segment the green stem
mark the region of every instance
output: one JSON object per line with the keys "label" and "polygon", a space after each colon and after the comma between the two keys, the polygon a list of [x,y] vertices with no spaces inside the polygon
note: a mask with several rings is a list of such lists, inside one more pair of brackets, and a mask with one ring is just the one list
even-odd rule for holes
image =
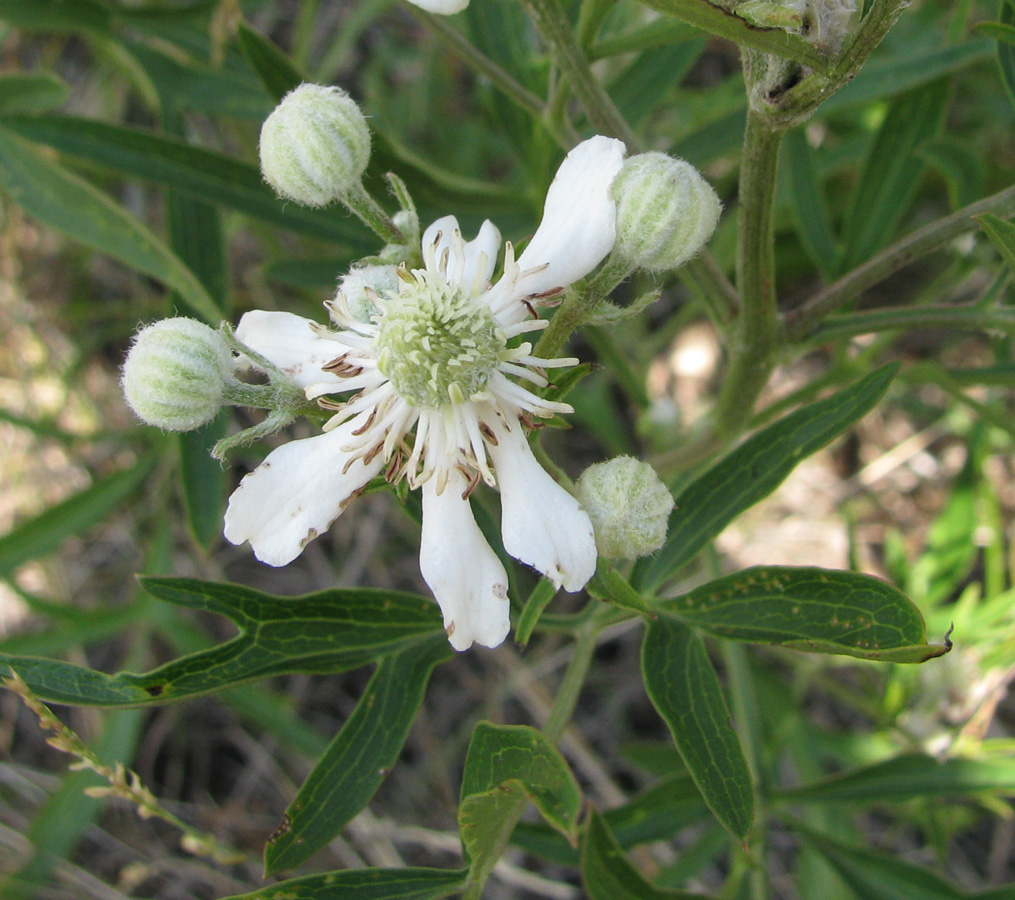
{"label": "green stem", "polygon": [[1015,187],[1011,187],[963,208],[916,231],[892,245],[846,275],[822,290],[802,306],[787,315],[786,320],[787,338],[792,341],[799,341],[805,338],[825,316],[836,310],[901,269],[939,249],[955,238],[978,228],[973,216],[990,213],[1007,218],[1015,213]]}
{"label": "green stem", "polygon": [[722,335],[726,335],[736,318],[740,307],[740,298],[735,287],[731,283],[718,265],[713,255],[706,249],[677,271],[680,279],[705,306],[714,324]]}
{"label": "green stem", "polygon": [[637,152],[640,143],[605,90],[592,73],[585,53],[572,32],[571,24],[559,0],[526,0],[526,4],[543,39],[552,50],[557,63],[570,82],[571,88],[591,123],[600,133],[622,139],[630,152]]}
{"label": "green stem", "polygon": [[[578,631],[573,654],[563,677],[547,719],[542,729],[543,733],[554,743],[558,741],[569,723],[588,672],[602,625],[598,615],[587,618]],[[489,855],[489,865],[470,871],[463,892],[463,900],[480,900],[485,883],[495,863],[509,843],[511,835],[528,803],[526,797],[521,797],[505,812],[497,835],[493,843],[496,851]]]}
{"label": "green stem", "polygon": [[366,190],[359,182],[341,198],[342,203],[386,243],[403,244],[407,241],[406,237],[394,223],[391,218]]}

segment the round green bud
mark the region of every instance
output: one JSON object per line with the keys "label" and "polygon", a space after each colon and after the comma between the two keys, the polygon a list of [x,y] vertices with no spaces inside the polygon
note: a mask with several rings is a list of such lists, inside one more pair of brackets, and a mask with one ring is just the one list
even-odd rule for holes
{"label": "round green bud", "polygon": [[319,207],[341,198],[360,182],[370,156],[370,137],[366,120],[356,103],[340,88],[303,84],[286,95],[265,121],[261,130],[259,148],[261,168],[264,178],[281,196],[306,206]]}
{"label": "round green bud", "polygon": [[356,321],[367,323],[380,312],[375,302],[377,298],[397,293],[400,285],[396,267],[391,265],[368,265],[354,267],[339,280],[338,290],[344,297],[349,313]]}
{"label": "round green bud", "polygon": [[599,554],[608,559],[632,559],[647,555],[659,549],[665,541],[668,519],[674,505],[673,497],[650,465],[631,457],[623,456],[590,466],[576,483],[576,496],[592,521]]}
{"label": "round green bud", "polygon": [[196,320],[180,317],[155,322],[137,333],[123,366],[121,384],[127,402],[138,417],[148,424],[170,431],[189,431],[211,421],[222,406],[225,387],[233,363],[230,349],[219,332]]}
{"label": "round green bud", "polygon": [[633,156],[626,161],[611,185],[611,195],[617,205],[617,229],[616,254],[634,267],[654,271],[675,269],[697,254],[714,231],[721,211],[721,204],[716,193],[692,165],[658,151]]}

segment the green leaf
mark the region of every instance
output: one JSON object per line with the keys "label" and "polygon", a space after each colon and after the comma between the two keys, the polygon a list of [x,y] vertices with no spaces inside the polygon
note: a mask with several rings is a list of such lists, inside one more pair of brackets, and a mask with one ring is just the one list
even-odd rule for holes
{"label": "green leaf", "polygon": [[269,839],[265,848],[265,870],[268,875],[296,867],[332,840],[351,819],[365,807],[398,757],[423,697],[433,668],[454,653],[443,635],[382,659],[350,717],[319,760],[285,813],[282,824]]}
{"label": "green leaf", "polygon": [[177,435],[180,459],[180,473],[182,489],[188,524],[195,539],[202,547],[209,548],[219,539],[223,526],[224,498],[226,483],[226,473],[221,463],[211,456],[211,450],[218,441],[227,435],[229,416],[225,411],[201,428]]}
{"label": "green leaf", "polygon": [[276,883],[246,894],[233,896],[222,900],[429,900],[438,900],[460,891],[465,881],[467,871],[409,867],[393,869],[356,869],[322,873]]}
{"label": "green leaf", "polygon": [[926,645],[926,628],[921,613],[903,593],[885,581],[862,574],[809,567],[757,566],[708,583],[686,594],[663,602],[659,608],[715,636],[746,642],[772,643],[803,651],[838,654],[881,661],[918,663],[947,653],[951,645]]}
{"label": "green leaf", "polygon": [[815,155],[801,127],[789,132],[783,142],[783,173],[788,176],[792,206],[797,232],[806,251],[824,279],[829,280],[832,276],[837,254],[836,240],[828,206],[824,196],[815,160]]}
{"label": "green leaf", "polygon": [[966,895],[932,872],[901,861],[897,858],[843,843],[797,823],[795,828],[832,866],[857,895],[865,900],[962,900]]}
{"label": "green leaf", "polygon": [[502,849],[498,843],[504,823],[517,811],[519,802],[525,797],[533,803],[548,823],[576,845],[578,834],[577,822],[581,809],[581,792],[565,760],[547,737],[529,726],[501,726],[481,721],[475,728],[466,758],[458,817],[463,844],[471,863],[471,872],[489,872]]}
{"label": "green leaf", "polygon": [[47,73],[7,73],[0,76],[0,115],[15,113],[38,113],[47,111],[60,104],[67,98],[69,91],[67,84],[55,75]]}
{"label": "green leaf", "polygon": [[660,100],[672,88],[676,87],[691,69],[705,47],[706,39],[702,37],[693,41],[686,41],[645,51],[638,56],[617,79],[610,84],[609,92],[627,122],[634,128],[638,128],[659,104]]}
{"label": "green leaf", "polygon": [[1000,43],[1011,45],[1015,45],[1015,25],[1000,23],[1002,22],[981,22],[974,25],[974,30],[979,33]]}
{"label": "green leaf", "polygon": [[0,128],[0,187],[30,214],[45,224],[132,267],[157,279],[178,292],[194,310],[212,324],[218,324],[220,314],[199,279],[169,248],[146,227],[92,185],[43,157],[36,149],[5,129]]}
{"label": "green leaf", "polygon": [[[1004,85],[1010,101],[1015,105],[1015,45],[1002,41],[998,41],[996,47],[996,56],[1002,82]],[[999,8],[999,21],[1002,26],[1015,26],[1015,4],[1009,0],[1001,0]]]}
{"label": "green leaf", "polygon": [[661,618],[648,624],[642,648],[642,675],[651,701],[668,726],[689,773],[709,808],[724,827],[740,840],[745,840],[753,821],[754,803],[751,775],[717,678],[702,641],[690,628],[676,621]]}
{"label": "green leaf", "polygon": [[269,93],[276,101],[280,101],[287,93],[308,80],[289,59],[279,47],[243,22],[240,22],[237,33],[241,49]]}
{"label": "green leaf", "polygon": [[984,231],[1001,254],[1006,263],[1015,269],[1015,224],[991,214],[982,214],[974,217]]}
{"label": "green leaf", "polygon": [[73,705],[138,706],[167,702],[216,691],[258,678],[289,673],[330,673],[349,670],[443,631],[438,607],[432,601],[408,593],[367,589],[334,589],[294,598],[279,598],[239,585],[172,578],[144,578],[141,585],[154,597],[183,607],[218,613],[231,619],[240,631],[236,637],[211,649],[184,656],[142,675],[125,672],[112,676],[64,662],[0,654],[0,662],[16,670],[42,700]]}
{"label": "green leaf", "polygon": [[884,394],[897,370],[897,364],[877,370],[849,387],[787,415],[751,437],[689,485],[678,497],[670,520],[667,542],[657,555],[639,562],[631,583],[643,590],[655,589],[725,528],[733,519],[771,493],[789,474],[800,461],[820,449],[874,407]]}
{"label": "green leaf", "polygon": [[599,812],[593,808],[590,812],[582,847],[581,868],[582,880],[590,900],[679,900],[689,898],[700,898],[704,895],[658,888],[647,882],[628,860]]}
{"label": "green leaf", "polygon": [[947,79],[943,79],[915,91],[898,96],[889,105],[882,125],[871,146],[854,190],[843,227],[844,247],[839,268],[843,272],[852,269],[869,258],[892,238],[899,222],[909,207],[924,172],[925,163],[913,156],[921,146],[936,137],[942,125],[950,90]]}
{"label": "green leaf", "polygon": [[34,518],[20,524],[0,539],[0,576],[9,575],[13,569],[25,562],[56,550],[68,536],[79,534],[99,521],[131,494],[150,471],[155,461],[155,456],[145,456],[132,468],[107,477],[45,511]]}
{"label": "green leaf", "polygon": [[334,210],[314,210],[278,200],[264,183],[257,168],[212,151],[191,146],[179,140],[140,130],[72,117],[47,116],[43,117],[6,117],[0,123],[8,130],[123,174],[134,176],[172,187],[205,201],[223,204],[251,216],[310,236],[338,242],[364,253],[374,246],[365,230],[354,219]]}
{"label": "green leaf", "polygon": [[537,623],[546,607],[557,594],[557,588],[544,576],[537,584],[526,601],[515,627],[515,640],[522,647],[526,646]]}
{"label": "green leaf", "polygon": [[0,0],[0,19],[9,27],[23,29],[27,31],[89,31],[104,32],[108,30],[110,22],[110,14],[103,6],[91,0],[22,0]]}
{"label": "green leaf", "polygon": [[957,210],[971,204],[984,195],[985,173],[983,164],[976,152],[965,141],[948,137],[942,137],[925,143],[916,154],[937,170],[947,183],[950,203],[953,209]]}
{"label": "green leaf", "polygon": [[761,28],[750,25],[744,20],[723,8],[706,0],[644,0],[646,5],[718,37],[733,41],[742,47],[769,53],[803,63],[818,71],[826,71],[830,61],[813,46],[802,38],[778,28]]}
{"label": "green leaf", "polygon": [[1015,760],[1006,757],[979,759],[955,757],[943,760],[923,754],[907,754],[777,793],[777,797],[785,801],[813,803],[856,802],[872,803],[897,802],[923,797],[946,796],[951,797],[973,795],[984,792],[997,792],[1007,795],[1015,793]]}

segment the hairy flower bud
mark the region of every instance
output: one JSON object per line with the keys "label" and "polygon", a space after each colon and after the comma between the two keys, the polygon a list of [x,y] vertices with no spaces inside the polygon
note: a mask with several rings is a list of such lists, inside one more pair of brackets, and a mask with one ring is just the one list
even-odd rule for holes
{"label": "hairy flower bud", "polygon": [[397,293],[399,288],[399,280],[396,267],[389,265],[369,265],[354,267],[339,280],[338,292],[343,295],[350,315],[354,320],[364,323],[370,322],[372,317],[380,312],[374,300],[384,295]]}
{"label": "hairy flower bud", "polygon": [[665,540],[668,517],[674,505],[673,497],[650,465],[631,457],[623,456],[590,466],[576,483],[576,496],[592,521],[599,554],[609,559],[632,559],[649,554],[660,548]]}
{"label": "hairy flower bud", "polygon": [[355,102],[341,88],[302,84],[284,97],[262,126],[259,147],[261,168],[265,179],[281,196],[307,206],[319,207],[341,198],[360,181],[370,156],[370,136],[365,118]]}
{"label": "hairy flower bud", "polygon": [[617,230],[616,255],[638,268],[659,271],[677,268],[698,253],[715,229],[721,210],[719,198],[711,187],[691,164],[659,152],[651,152],[633,156],[626,161],[611,185],[611,195],[617,205]]}
{"label": "hairy flower bud", "polygon": [[122,372],[122,388],[128,403],[137,416],[148,424],[172,431],[187,431],[197,428],[213,419],[222,405],[226,381],[232,365],[231,352],[223,337],[209,326],[189,318],[177,317],[156,322],[139,331],[128,353]]}

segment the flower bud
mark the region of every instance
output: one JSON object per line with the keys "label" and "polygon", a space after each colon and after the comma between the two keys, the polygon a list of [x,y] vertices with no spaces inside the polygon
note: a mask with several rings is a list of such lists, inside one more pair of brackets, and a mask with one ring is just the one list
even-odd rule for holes
{"label": "flower bud", "polygon": [[380,311],[375,302],[376,297],[397,293],[400,284],[396,267],[388,265],[368,265],[355,267],[339,280],[338,291],[344,296],[347,309],[354,320],[365,323],[370,322],[372,316],[377,315]]}
{"label": "flower bud", "polygon": [[576,496],[592,521],[599,554],[609,559],[631,559],[650,554],[660,548],[665,540],[669,515],[674,505],[673,497],[650,465],[631,457],[623,456],[588,467],[576,483]]}
{"label": "flower bud", "polygon": [[213,419],[222,405],[226,381],[232,365],[231,353],[224,339],[217,331],[193,319],[178,317],[155,322],[139,331],[128,353],[122,372],[122,388],[128,403],[137,416],[148,424],[172,431],[190,431]]}
{"label": "flower bud", "polygon": [[262,126],[259,147],[261,168],[264,178],[281,196],[307,206],[319,207],[341,198],[360,182],[370,156],[370,135],[364,116],[354,101],[341,88],[302,84],[284,97]]}
{"label": "flower bud", "polygon": [[616,255],[638,268],[659,271],[677,268],[698,253],[715,229],[721,210],[719,198],[711,187],[691,164],[659,152],[635,155],[627,160],[611,185],[611,195],[617,204],[617,230]]}

